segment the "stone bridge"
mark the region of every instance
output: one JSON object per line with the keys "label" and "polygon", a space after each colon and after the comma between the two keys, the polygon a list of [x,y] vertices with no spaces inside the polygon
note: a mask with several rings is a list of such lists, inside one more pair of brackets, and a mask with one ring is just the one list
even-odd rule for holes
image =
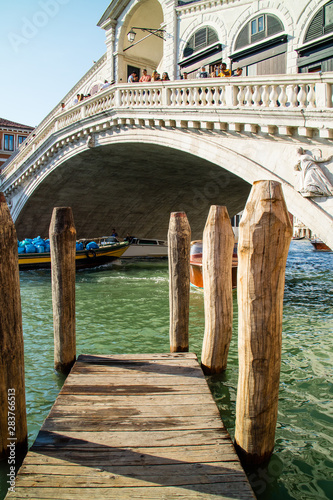
{"label": "stone bridge", "polygon": [[[333,196],[306,197],[299,193],[294,167],[298,160],[296,151],[299,146],[316,156],[329,157],[333,152],[333,122],[332,95],[333,73],[190,80],[113,85],[68,109],[54,109],[1,172],[1,190],[5,193],[19,237],[47,236],[53,206],[72,206],[78,237],[91,237],[109,233],[114,226],[120,235],[133,234],[140,236],[166,237],[170,211],[186,210],[191,225],[193,238],[201,237],[210,204],[226,205],[231,216],[242,210],[253,182],[262,179],[272,179],[282,183],[288,210],[333,248]],[[321,164],[322,173],[333,185],[333,161]]]}

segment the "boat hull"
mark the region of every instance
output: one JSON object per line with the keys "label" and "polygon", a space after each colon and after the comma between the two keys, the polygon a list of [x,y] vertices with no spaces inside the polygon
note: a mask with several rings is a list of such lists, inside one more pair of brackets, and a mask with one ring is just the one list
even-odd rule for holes
{"label": "boat hull", "polygon": [[[197,263],[191,262],[190,263],[190,284],[195,288],[203,289],[203,284],[202,265]],[[233,265],[232,270],[232,287],[234,290],[237,286],[237,266]]]}
{"label": "boat hull", "polygon": [[[190,264],[190,285],[196,288],[203,289],[203,284],[202,261],[202,240],[191,241]],[[238,264],[237,249],[237,243],[234,249],[232,260],[232,287],[233,289],[237,287],[237,268]]]}
{"label": "boat hull", "polygon": [[310,241],[316,251],[331,251],[333,250],[324,243],[324,242],[317,240],[314,240]]}
{"label": "boat hull", "polygon": [[168,257],[168,247],[167,243],[161,240],[133,238],[131,241],[129,246],[122,256],[122,259],[133,258],[164,258]]}
{"label": "boat hull", "polygon": [[124,253],[122,256],[122,259],[131,258],[160,258],[168,256],[168,247],[158,246],[154,247],[150,247],[147,245],[130,245],[128,249]]}
{"label": "boat hull", "polygon": [[[114,245],[106,245],[97,249],[87,249],[76,251],[75,261],[76,269],[90,268],[109,263],[118,258],[120,258],[127,248],[129,244],[125,242]],[[19,270],[44,269],[51,269],[51,257],[50,253],[29,253],[27,254],[19,254]]]}

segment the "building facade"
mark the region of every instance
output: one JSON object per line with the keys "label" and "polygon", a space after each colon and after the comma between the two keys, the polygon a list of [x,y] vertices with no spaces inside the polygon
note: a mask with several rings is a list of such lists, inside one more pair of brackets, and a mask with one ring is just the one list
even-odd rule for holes
{"label": "building facade", "polygon": [[242,67],[244,76],[288,74],[333,71],[333,0],[299,0],[295,2],[288,0],[260,0],[256,1],[240,0],[112,0],[97,25],[106,32],[106,52],[70,91],[62,100],[66,105],[66,109],[72,105],[73,99],[77,94],[94,95],[102,88],[104,82],[126,84],[131,73],[136,70],[139,78],[145,68],[150,75],[155,69],[161,74],[167,72],[171,80],[181,79],[186,71],[188,79],[197,78],[200,68],[204,65],[209,75],[224,62],[234,75],[237,67]]}
{"label": "building facade", "polygon": [[[242,0],[113,0],[97,24],[106,31],[107,60],[105,76],[113,81],[126,83],[130,73],[134,70],[140,74],[145,67],[150,75],[155,68],[160,73],[167,71],[171,79],[178,79],[185,71],[189,78],[195,78],[203,65],[210,74],[222,61],[233,71],[238,67],[243,67],[243,76],[299,73],[319,71],[331,71],[333,67],[333,0],[303,0],[293,1],[267,0],[252,1]],[[134,41],[128,39],[128,32],[134,32]]]}
{"label": "building facade", "polygon": [[28,136],[35,128],[29,126],[10,121],[2,118],[0,118],[0,171],[2,166],[21,145],[25,141]]}

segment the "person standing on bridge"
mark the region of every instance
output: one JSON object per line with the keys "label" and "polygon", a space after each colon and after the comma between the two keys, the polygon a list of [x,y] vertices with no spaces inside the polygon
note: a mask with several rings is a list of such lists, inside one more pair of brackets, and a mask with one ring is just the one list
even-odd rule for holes
{"label": "person standing on bridge", "polygon": [[298,180],[297,184],[295,187],[302,195],[304,197],[327,196],[326,197],[333,195],[333,186],[322,170],[318,163],[323,163],[327,162],[333,158],[333,155],[325,159],[321,157],[321,150],[320,153],[320,157],[308,154],[301,147],[297,149],[297,153],[299,156],[299,160],[293,169],[297,172]]}
{"label": "person standing on bridge", "polygon": [[138,76],[136,72],[134,71],[129,75],[128,79],[128,83],[134,83],[138,81]]}
{"label": "person standing on bridge", "polygon": [[203,66],[202,65],[201,70],[197,75],[197,78],[208,78],[208,73],[205,68],[205,66]]}
{"label": "person standing on bridge", "polygon": [[230,77],[231,75],[231,70],[228,70],[226,64],[227,63],[222,63],[221,65],[220,74],[219,72],[218,77]]}
{"label": "person standing on bridge", "polygon": [[161,80],[160,75],[157,71],[158,70],[154,70],[152,73],[150,82],[151,81],[159,81]]}
{"label": "person standing on bridge", "polygon": [[243,69],[240,67],[238,67],[235,72],[233,76],[242,76]]}
{"label": "person standing on bridge", "polygon": [[150,82],[151,80],[151,75],[148,75],[147,70],[148,69],[143,69],[143,73],[139,80],[139,82]]}

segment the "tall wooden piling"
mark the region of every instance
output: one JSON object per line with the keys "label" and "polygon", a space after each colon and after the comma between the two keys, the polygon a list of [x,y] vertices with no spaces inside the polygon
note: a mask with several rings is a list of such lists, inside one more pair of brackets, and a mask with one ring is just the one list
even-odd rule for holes
{"label": "tall wooden piling", "polygon": [[1,297],[0,316],[0,458],[10,455],[13,459],[12,463],[18,465],[16,454],[24,454],[27,450],[27,427],[25,394],[24,351],[21,304],[18,259],[17,240],[16,232],[4,194],[0,192],[0,293]]}
{"label": "tall wooden piling", "polygon": [[189,329],[189,309],[190,287],[190,251],[191,231],[187,217],[184,212],[172,212],[170,218],[168,237],[169,286],[170,320],[170,352],[187,352],[189,347],[188,331]]}
{"label": "tall wooden piling", "polygon": [[204,291],[205,325],[201,362],[204,373],[209,374],[219,373],[226,369],[228,353],[232,334],[233,310],[232,285],[232,262],[234,243],[234,236],[229,216],[226,207],[213,205],[210,209],[203,235],[203,251],[202,266]]}
{"label": "tall wooden piling", "polygon": [[281,358],[283,300],[285,277],[285,269],[289,246],[292,235],[292,230],[280,183],[273,181],[256,181],[253,186],[239,228],[238,257],[238,290],[239,330],[238,338],[239,361],[239,374],[236,411],[235,446],[243,463],[259,464],[268,460],[273,450],[277,418],[279,385]]}
{"label": "tall wooden piling", "polygon": [[51,255],[52,296],[53,306],[54,340],[54,359],[55,369],[64,373],[68,373],[76,359],[75,316],[75,264],[76,242],[76,233],[72,211],[70,207],[59,207],[54,208],[49,231]]}

